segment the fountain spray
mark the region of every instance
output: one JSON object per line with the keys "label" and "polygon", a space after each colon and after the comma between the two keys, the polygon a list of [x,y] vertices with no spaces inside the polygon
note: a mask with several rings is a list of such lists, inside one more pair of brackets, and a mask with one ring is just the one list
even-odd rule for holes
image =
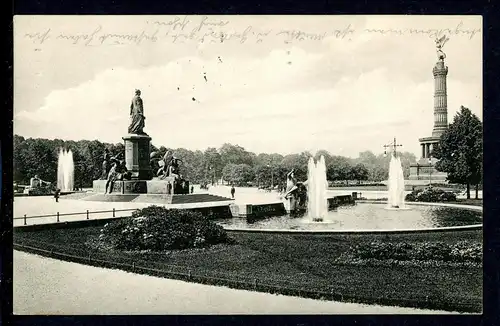
{"label": "fountain spray", "polygon": [[60,147],[58,159],[57,182],[57,186],[61,191],[66,192],[73,191],[74,187],[74,169],[73,154],[71,150],[65,150]]}

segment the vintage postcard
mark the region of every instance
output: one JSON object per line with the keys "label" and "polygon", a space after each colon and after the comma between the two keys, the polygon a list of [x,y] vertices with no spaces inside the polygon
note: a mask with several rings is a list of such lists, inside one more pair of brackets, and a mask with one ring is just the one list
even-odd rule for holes
{"label": "vintage postcard", "polygon": [[398,314],[477,314],[483,311],[482,89],[482,16],[49,16],[14,16],[14,213],[13,314]]}

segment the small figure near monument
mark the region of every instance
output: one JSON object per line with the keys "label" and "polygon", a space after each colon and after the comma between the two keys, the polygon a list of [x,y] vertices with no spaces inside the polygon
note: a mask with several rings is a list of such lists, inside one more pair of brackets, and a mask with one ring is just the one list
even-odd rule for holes
{"label": "small figure near monument", "polygon": [[35,188],[39,187],[42,183],[43,181],[37,176],[39,175],[36,175],[30,179],[30,186],[31,188]]}
{"label": "small figure near monument", "polygon": [[294,214],[298,213],[306,208],[307,204],[307,187],[306,189],[307,180],[303,182],[298,182],[294,175],[295,170],[293,168],[287,175],[285,195],[284,193],[284,199],[288,201],[290,205],[290,213]]}
{"label": "small figure near monument", "polygon": [[108,174],[107,183],[106,181],[105,190],[105,194],[111,194],[113,189],[114,183],[117,180],[118,176],[118,172],[116,171],[118,167],[118,162],[115,160],[112,161],[112,166]]}
{"label": "small figure near monument", "polygon": [[123,180],[130,180],[131,178],[131,172],[126,168],[126,164],[124,160],[120,160],[119,162],[117,172],[118,170],[118,180],[122,181]]}
{"label": "small figure near monument", "polygon": [[160,179],[164,179],[165,177],[170,176],[170,167],[172,163],[173,159],[173,156],[172,151],[168,150],[167,151],[161,160],[158,161],[158,165],[160,166],[156,174]]}
{"label": "small figure near monument", "polygon": [[286,196],[286,195],[296,189],[297,180],[296,179],[294,174],[295,170],[293,168],[287,175],[286,187],[285,194],[285,198]]}
{"label": "small figure near monument", "polygon": [[111,169],[111,164],[110,159],[111,161],[111,156],[108,149],[106,148],[105,147],[104,158],[102,165],[102,169],[101,180],[106,180],[107,177],[110,169]]}
{"label": "small figure near monument", "polygon": [[194,192],[194,186],[191,186],[191,194],[195,193]]}
{"label": "small figure near monument", "polygon": [[167,183],[167,194],[170,195],[172,194],[172,185],[169,180]]}
{"label": "small figure near monument", "polygon": [[179,162],[182,162],[182,160],[173,156],[168,168],[168,176],[174,176],[176,179],[181,178],[182,178],[179,173]]}
{"label": "small figure near monument", "polygon": [[234,200],[235,190],[234,185],[232,185],[231,190],[231,195]]}
{"label": "small figure near monument", "polygon": [[35,175],[34,177],[30,179],[30,186],[25,188],[24,191],[25,194],[32,195],[51,194],[55,189],[55,185],[50,182],[44,181],[37,176],[39,175]]}
{"label": "small figure near monument", "polygon": [[126,167],[124,160],[119,160],[115,157],[111,159],[112,166],[109,172],[105,188],[105,193],[111,194],[114,186],[114,182],[118,181],[129,180],[131,179],[131,174]]}
{"label": "small figure near monument", "polygon": [[130,124],[128,128],[128,133],[132,134],[147,135],[143,130],[145,126],[145,118],[144,113],[143,102],[140,96],[142,92],[136,88],[135,95],[132,100],[130,108]]}

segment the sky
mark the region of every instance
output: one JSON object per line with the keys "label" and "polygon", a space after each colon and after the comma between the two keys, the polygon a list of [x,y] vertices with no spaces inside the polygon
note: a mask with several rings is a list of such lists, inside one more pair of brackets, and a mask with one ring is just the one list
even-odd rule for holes
{"label": "sky", "polygon": [[14,133],[22,136],[64,140],[97,139],[104,142],[119,143],[127,133],[130,105],[135,89],[141,89],[146,119],[145,129],[156,146],[204,150],[208,147],[218,147],[227,142],[245,147],[248,151],[286,154],[324,149],[335,155],[357,157],[359,152],[368,150],[378,153],[395,137],[405,151],[420,155],[418,138],[431,136],[433,124],[434,83],[432,69],[437,60],[435,38],[446,34],[450,38],[443,48],[449,69],[447,81],[449,123],[462,104],[482,119],[482,16],[14,16]]}

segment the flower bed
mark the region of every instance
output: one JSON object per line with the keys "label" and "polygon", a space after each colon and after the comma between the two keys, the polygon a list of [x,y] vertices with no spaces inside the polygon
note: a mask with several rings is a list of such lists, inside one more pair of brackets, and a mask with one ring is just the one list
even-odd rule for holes
{"label": "flower bed", "polygon": [[133,212],[131,217],[117,220],[106,224],[100,231],[99,237],[90,242],[95,248],[104,249],[137,250],[147,250],[158,251],[178,249],[199,248],[205,247],[221,243],[231,243],[231,239],[223,228],[211,221],[200,213],[187,210],[178,210],[174,209],[170,210],[159,206],[151,206]]}
{"label": "flower bed", "polygon": [[369,243],[361,244],[353,246],[339,257],[337,263],[345,263],[360,265],[377,265],[382,264],[389,265],[436,266],[443,265],[480,267],[482,263],[482,244],[478,242],[462,241],[456,243],[432,242],[386,242],[377,241]]}
{"label": "flower bed", "polygon": [[453,202],[457,200],[456,195],[452,192],[434,188],[427,188],[415,190],[405,196],[405,201],[414,202],[448,202],[453,201]]}

